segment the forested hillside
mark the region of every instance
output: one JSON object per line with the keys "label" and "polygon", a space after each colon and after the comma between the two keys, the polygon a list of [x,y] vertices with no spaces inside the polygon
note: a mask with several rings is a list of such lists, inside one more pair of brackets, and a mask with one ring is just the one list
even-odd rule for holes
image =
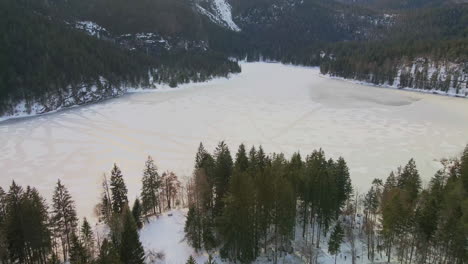
{"label": "forested hillside", "polygon": [[129,87],[153,88],[161,84],[173,86],[191,81],[202,81],[240,71],[240,66],[231,58],[246,59],[250,61],[269,60],[302,65],[321,66],[321,73],[401,88],[408,87],[466,96],[467,67],[468,7],[462,0],[448,1],[443,4],[433,0],[392,2],[392,7],[389,1],[339,1],[311,0],[241,0],[237,1],[217,0],[144,0],[135,2],[126,0],[75,0],[63,1],[5,0],[0,3],[2,28],[1,35],[0,116],[30,113],[42,113],[72,105],[93,102],[121,94]]}
{"label": "forested hillside", "polygon": [[406,87],[419,89],[430,90],[461,96],[467,96],[468,66],[468,31],[466,26],[468,22],[468,6],[462,5],[445,8],[426,9],[419,11],[414,11],[399,14],[400,18],[394,26],[388,29],[383,39],[377,39],[365,42],[337,43],[327,46],[322,54],[322,59],[320,64],[322,73],[347,78],[360,80],[380,85],[387,85],[402,88]]}
{"label": "forested hillside", "polygon": [[[213,52],[206,52],[202,46],[176,39],[173,41],[181,47],[169,50],[157,48],[150,44],[155,41],[141,36],[127,37],[118,37],[105,29],[101,29],[105,34],[91,36],[75,28],[73,20],[64,21],[66,12],[57,15],[57,10],[63,10],[50,1],[48,5],[38,2],[5,0],[0,3],[1,38],[0,45],[0,116],[33,113],[42,113],[73,105],[94,102],[123,94],[128,87],[137,88],[150,88],[165,83],[172,87],[191,81],[204,81],[216,76],[226,76],[231,72],[239,72],[240,68],[236,63],[228,60],[225,55]],[[187,51],[188,44],[194,46],[193,50]]]}

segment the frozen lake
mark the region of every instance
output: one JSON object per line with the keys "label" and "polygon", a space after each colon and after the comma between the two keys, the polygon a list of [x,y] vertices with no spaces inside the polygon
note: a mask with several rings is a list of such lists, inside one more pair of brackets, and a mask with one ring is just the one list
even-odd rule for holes
{"label": "frozen lake", "polygon": [[139,192],[143,167],[147,156],[152,154],[160,170],[174,170],[180,177],[191,175],[196,151],[201,141],[210,152],[220,140],[226,140],[234,156],[239,143],[262,145],[266,152],[285,152],[288,156],[299,149],[304,157],[314,149],[323,148],[329,157],[344,156],[351,170],[353,184],[364,192],[373,178],[386,178],[390,171],[414,157],[426,183],[439,167],[438,158],[457,156],[468,142],[468,101],[464,99],[371,87],[320,77],[318,69],[305,68],[263,63],[242,64],[243,73],[228,80],[218,80],[205,84],[164,91],[130,94],[98,104],[81,107],[33,118],[7,121],[0,124],[0,186],[7,188],[13,179],[20,184],[36,186],[49,201],[57,179],[61,178],[75,199],[80,216],[90,216],[99,198],[101,175],[109,171],[115,161],[121,167],[129,190],[129,199],[134,199]]}

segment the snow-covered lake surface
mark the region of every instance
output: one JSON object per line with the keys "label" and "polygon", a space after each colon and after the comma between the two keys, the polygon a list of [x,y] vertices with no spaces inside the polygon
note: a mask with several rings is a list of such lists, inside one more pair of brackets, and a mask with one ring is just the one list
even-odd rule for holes
{"label": "snow-covered lake surface", "polygon": [[243,73],[228,80],[223,80],[166,91],[130,94],[98,104],[75,108],[43,116],[0,122],[0,186],[7,188],[13,179],[20,184],[36,186],[49,201],[58,177],[67,186],[75,199],[80,216],[91,216],[99,196],[102,173],[110,171],[115,161],[121,167],[129,190],[129,198],[133,200],[140,191],[143,166],[147,156],[152,155],[161,170],[173,170],[181,177],[191,175],[196,151],[200,141],[211,151],[219,141],[226,139],[234,156],[239,143],[262,145],[266,152],[285,152],[288,156],[299,149],[304,156],[315,149],[323,148],[329,157],[343,156],[350,165],[353,183],[364,192],[373,178],[386,178],[390,171],[414,157],[426,183],[439,167],[438,158],[457,156],[468,142],[468,101],[464,99],[372,87],[321,77],[318,69],[304,68],[264,63],[242,64]]}

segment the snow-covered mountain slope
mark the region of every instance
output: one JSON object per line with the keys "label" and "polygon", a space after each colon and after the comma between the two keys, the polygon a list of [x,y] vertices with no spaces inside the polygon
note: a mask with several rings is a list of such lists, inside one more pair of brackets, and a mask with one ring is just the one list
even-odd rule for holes
{"label": "snow-covered mountain slope", "polygon": [[231,5],[225,0],[203,0],[196,3],[196,7],[198,11],[202,14],[206,16],[212,21],[217,24],[225,27],[233,31],[241,31],[240,27],[233,21],[232,10]]}

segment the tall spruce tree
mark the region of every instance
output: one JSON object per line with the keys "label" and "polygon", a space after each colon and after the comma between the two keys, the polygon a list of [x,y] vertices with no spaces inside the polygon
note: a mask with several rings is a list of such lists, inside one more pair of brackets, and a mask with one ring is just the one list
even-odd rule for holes
{"label": "tall spruce tree", "polygon": [[95,254],[94,243],[95,245],[94,235],[91,227],[89,223],[86,218],[83,218],[83,222],[80,230],[82,243],[87,255],[91,259],[93,259]]}
{"label": "tall spruce tree", "polygon": [[18,262],[21,263],[26,263],[26,256],[24,251],[25,243],[23,228],[23,219],[21,207],[23,193],[24,191],[22,187],[18,185],[13,181],[8,192],[6,196],[6,204],[5,229],[5,233],[8,247],[9,259],[12,263]]}
{"label": "tall spruce tree", "polygon": [[112,198],[111,196],[112,202],[113,213],[120,213],[122,212],[124,207],[128,204],[127,192],[128,192],[124,181],[122,173],[120,169],[117,165],[118,164],[114,164],[114,166],[111,172],[110,186],[111,190]]}
{"label": "tall spruce tree", "polygon": [[141,210],[141,206],[140,202],[138,198],[136,198],[133,205],[132,210],[132,214],[133,216],[138,229],[141,229],[143,226]]}
{"label": "tall spruce tree", "polygon": [[187,216],[184,229],[185,235],[185,237],[190,245],[194,248],[196,252],[200,251],[201,250],[203,246],[202,241],[202,235],[203,230],[201,224],[201,217],[199,213],[199,210],[194,206],[190,206]]}
{"label": "tall spruce tree", "polygon": [[49,220],[47,212],[47,207],[44,200],[39,194],[36,189],[29,187],[24,191],[22,187],[13,182],[8,193],[4,198],[5,206],[4,210],[5,215],[2,223],[0,223],[0,227],[5,236],[0,239],[0,243],[4,243],[3,254],[8,253],[8,255],[2,256],[2,260],[6,263],[46,263],[49,254],[51,250],[51,244],[49,226]]}
{"label": "tall spruce tree", "polygon": [[468,144],[465,148],[463,153],[461,159],[460,173],[463,185],[466,192],[468,193]]}
{"label": "tall spruce tree", "polygon": [[415,163],[414,159],[411,159],[403,169],[401,173],[397,179],[397,183],[398,187],[406,192],[408,196],[410,202],[414,202],[416,199],[421,189],[421,181],[420,176]]}
{"label": "tall spruce tree", "polygon": [[8,249],[5,230],[6,212],[6,194],[4,190],[0,186],[0,263],[3,262],[7,263],[6,262],[8,258]]}
{"label": "tall spruce tree", "polygon": [[249,166],[248,161],[246,150],[244,144],[241,144],[239,147],[238,151],[236,154],[236,159],[234,165],[234,169],[238,170],[240,172],[246,171],[247,170]]}
{"label": "tall spruce tree", "polygon": [[96,261],[97,264],[110,264],[108,263],[117,264],[128,264],[123,262],[122,262],[120,258],[119,251],[117,250],[115,245],[107,239],[105,238],[102,243],[99,253],[99,255]]}
{"label": "tall spruce tree", "polygon": [[229,187],[229,184],[232,173],[233,167],[233,163],[231,155],[228,146],[222,140],[218,145],[215,151],[215,192],[216,194],[214,208],[214,217],[221,215],[224,207],[224,199]]}
{"label": "tall spruce tree", "polygon": [[341,243],[343,242],[344,236],[344,231],[339,221],[335,226],[330,236],[328,244],[328,251],[330,254],[335,256],[335,264],[336,264],[336,261],[337,255],[340,251]]}
{"label": "tall spruce tree", "polygon": [[85,247],[76,234],[72,234],[71,237],[70,260],[69,258],[70,264],[85,264],[90,263],[91,260]]}
{"label": "tall spruce tree", "polygon": [[161,213],[161,205],[159,200],[159,196],[161,191],[162,180],[158,173],[157,168],[151,156],[149,156],[145,164],[145,168],[143,174],[141,195],[142,203],[142,208],[143,214],[157,214],[157,209],[159,206],[159,213]]}
{"label": "tall spruce tree", "polygon": [[26,250],[30,263],[46,263],[47,257],[50,253],[52,244],[51,243],[51,234],[49,228],[49,221],[48,208],[44,199],[42,198],[37,190],[28,186],[22,200],[22,213],[24,224],[23,230],[24,234]]}
{"label": "tall spruce tree", "polygon": [[137,227],[133,216],[128,206],[123,208],[123,212],[122,221],[123,229],[121,237],[120,251],[120,258],[123,263],[128,264],[143,264],[145,259],[145,253],[142,245],[140,241]]}
{"label": "tall spruce tree", "polygon": [[76,214],[74,202],[66,187],[58,180],[56,188],[55,188],[52,200],[53,201],[52,208],[52,223],[53,229],[56,235],[62,240],[62,244],[63,256],[66,261],[68,258],[68,253],[71,247],[71,237],[74,233],[76,229],[78,223],[77,214]]}

